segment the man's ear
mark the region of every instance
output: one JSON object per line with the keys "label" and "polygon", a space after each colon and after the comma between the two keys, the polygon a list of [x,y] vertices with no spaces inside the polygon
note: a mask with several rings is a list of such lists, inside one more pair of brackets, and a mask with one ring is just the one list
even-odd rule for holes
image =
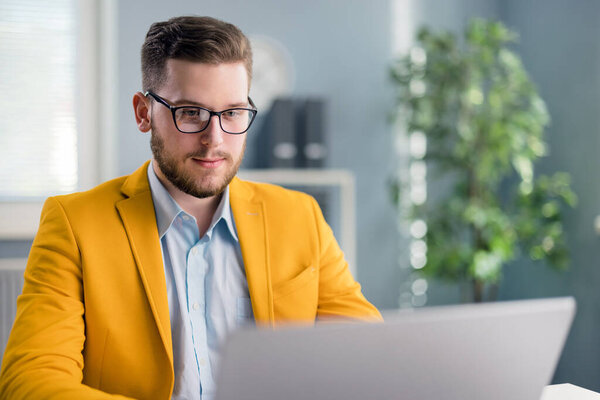
{"label": "man's ear", "polygon": [[138,128],[141,132],[146,133],[151,129],[151,112],[150,100],[140,92],[136,92],[133,97],[133,105],[136,121]]}

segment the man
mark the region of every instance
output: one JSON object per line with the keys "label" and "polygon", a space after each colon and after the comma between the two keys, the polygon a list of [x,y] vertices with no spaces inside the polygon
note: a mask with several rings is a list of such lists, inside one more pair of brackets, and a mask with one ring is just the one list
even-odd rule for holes
{"label": "man", "polygon": [[315,201],[309,196],[270,185],[243,182],[235,177],[243,156],[247,132],[256,114],[249,92],[252,62],[249,41],[235,26],[207,17],[182,17],[151,25],[142,48],[143,90],[132,97],[138,130],[151,133],[152,160],[131,175],[113,180],[86,192],[49,198],[44,205],[40,226],[28,259],[23,294],[18,298],[17,316],[4,357],[0,379],[0,398],[108,398],[112,394],[136,398],[167,399],[209,398],[213,392],[217,353],[227,334],[248,320],[264,326],[338,318],[381,319],[377,310],[363,297]]}

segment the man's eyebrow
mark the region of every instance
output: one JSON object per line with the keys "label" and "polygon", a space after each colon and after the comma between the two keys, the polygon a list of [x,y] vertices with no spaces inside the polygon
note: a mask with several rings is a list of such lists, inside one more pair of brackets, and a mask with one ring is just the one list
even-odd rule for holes
{"label": "man's eyebrow", "polygon": [[[212,110],[212,109],[206,105],[202,103],[186,99],[179,99],[170,103],[174,106],[185,106],[187,105],[192,106],[196,106]],[[231,103],[227,105],[222,109],[237,108],[242,107],[244,108],[249,107],[249,102],[247,100],[243,102]]]}

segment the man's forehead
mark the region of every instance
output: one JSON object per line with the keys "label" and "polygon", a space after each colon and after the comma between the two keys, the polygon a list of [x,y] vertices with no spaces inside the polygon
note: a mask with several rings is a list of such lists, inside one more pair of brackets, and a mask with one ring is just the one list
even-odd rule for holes
{"label": "man's forehead", "polygon": [[193,104],[211,108],[217,106],[239,106],[246,105],[249,91],[249,83],[244,64],[240,62],[213,64],[177,59],[169,59],[167,63],[164,80],[159,89],[160,93],[171,101],[173,105]]}
{"label": "man's forehead", "polygon": [[208,78],[221,72],[231,76],[245,76],[245,81],[249,81],[249,75],[243,62],[214,63],[210,63],[186,60],[187,59],[175,59],[171,58],[166,61],[165,71],[165,76],[166,80],[176,77],[191,77],[202,78],[205,76]]}

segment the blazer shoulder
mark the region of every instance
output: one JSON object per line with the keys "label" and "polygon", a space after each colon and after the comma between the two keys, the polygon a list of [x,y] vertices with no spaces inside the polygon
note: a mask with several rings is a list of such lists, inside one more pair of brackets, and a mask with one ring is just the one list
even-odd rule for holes
{"label": "blazer shoulder", "polygon": [[103,183],[89,190],[62,195],[52,196],[52,198],[64,206],[68,206],[68,207],[81,205],[87,207],[93,206],[108,201],[112,204],[125,197],[121,192],[121,188],[126,180],[127,176],[116,178]]}
{"label": "blazer shoulder", "polygon": [[248,200],[253,201],[261,201],[267,203],[282,203],[289,202],[297,204],[298,203],[304,203],[309,204],[315,201],[313,197],[307,193],[296,190],[286,188],[276,184],[248,181],[241,180],[237,178],[232,182],[231,191],[231,195],[244,197]]}
{"label": "blazer shoulder", "polygon": [[115,203],[127,197],[135,196],[150,191],[147,175],[147,170],[149,162],[146,162],[134,172],[132,174],[119,177],[105,182],[89,190],[65,195],[56,196],[53,198],[64,206],[70,206],[74,207],[81,206],[88,208],[92,207],[105,206],[113,207]]}

